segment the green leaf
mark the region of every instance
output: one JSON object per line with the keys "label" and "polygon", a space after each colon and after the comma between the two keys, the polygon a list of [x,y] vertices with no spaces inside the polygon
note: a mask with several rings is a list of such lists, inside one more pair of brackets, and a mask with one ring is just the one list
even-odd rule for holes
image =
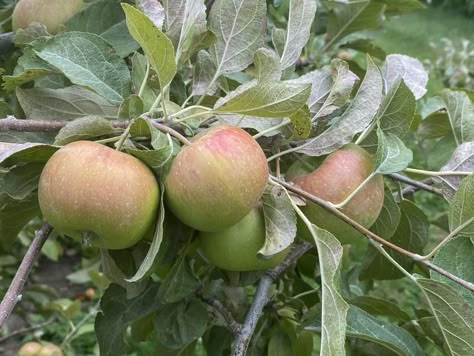
{"label": "green leaf", "polygon": [[426,117],[419,125],[417,131],[417,135],[421,140],[428,139],[433,139],[440,138],[445,136],[452,135],[451,127],[447,113],[443,112],[435,112]]}
{"label": "green leaf", "polygon": [[197,96],[202,95],[206,93],[212,96],[217,90],[217,85],[212,83],[213,77],[216,70],[215,65],[209,53],[204,50],[199,51],[193,72],[193,78],[192,95]]}
{"label": "green leaf", "polygon": [[49,89],[43,88],[25,89],[17,88],[16,93],[19,102],[27,117],[28,118],[40,120],[70,120],[86,116],[100,116],[106,118],[116,118],[118,109],[112,105],[105,99],[91,91],[77,86],[73,86],[60,89]]}
{"label": "green leaf", "polygon": [[279,186],[273,185],[267,185],[262,196],[265,221],[265,229],[266,233],[265,244],[258,252],[265,256],[271,256],[283,250],[292,244],[296,236],[296,219],[295,212],[292,206],[291,199],[286,190]]}
{"label": "green leaf", "polygon": [[125,61],[118,56],[109,43],[95,34],[78,32],[67,32],[53,37],[39,50],[35,52],[38,56],[62,72],[72,83],[86,87],[94,91],[105,98],[113,104],[120,104],[121,101],[130,94],[130,73]]}
{"label": "green leaf", "polygon": [[402,328],[395,325],[384,322],[374,317],[361,309],[351,305],[347,314],[347,336],[370,341],[381,345],[398,355],[403,356],[423,356],[425,353],[412,335]]}
{"label": "green leaf", "polygon": [[[455,275],[469,282],[474,283],[474,263],[472,257],[474,254],[474,246],[471,240],[467,237],[463,236],[459,236],[450,241],[438,251],[433,261],[434,264]],[[474,306],[474,294],[469,290],[460,286],[455,282],[440,274],[434,271],[430,271],[431,278],[449,285],[470,303],[472,309]]]}
{"label": "green leaf", "polygon": [[142,99],[137,95],[133,94],[128,97],[124,99],[120,106],[118,115],[119,119],[123,119],[128,120],[134,119],[138,117],[144,113],[144,104]]}
{"label": "green leaf", "polygon": [[474,174],[471,175],[463,179],[455,195],[451,202],[449,212],[449,223],[450,231],[454,230],[462,225],[467,224],[459,233],[460,235],[467,236],[474,238]]}
{"label": "green leaf", "polygon": [[161,343],[165,346],[171,349],[178,349],[188,344],[194,340],[202,336],[205,331],[207,326],[208,314],[206,307],[202,302],[196,299],[192,299],[174,304],[168,304],[157,312],[155,320],[155,330]]}
{"label": "green leaf", "polygon": [[[447,164],[442,167],[440,171],[457,171],[474,172],[474,142],[468,142],[457,146]],[[443,193],[447,199],[451,199],[454,195],[462,181],[465,176],[444,176],[440,177],[436,177],[436,181],[443,183]]]}
{"label": "green leaf", "polygon": [[[132,69],[132,81],[134,89],[134,92],[138,94],[146,75],[147,60],[145,56],[137,52],[131,57]],[[144,110],[145,112],[149,111],[156,98],[159,94],[159,90],[152,88],[147,79],[147,82],[144,87],[141,96],[144,106]]]}
{"label": "green leaf", "polygon": [[242,70],[252,63],[255,50],[263,45],[264,36],[266,28],[266,4],[265,0],[237,0],[233,1],[221,0],[216,0],[211,9],[209,16],[209,28],[216,36],[216,41],[210,49],[210,53],[216,65],[216,69],[215,78],[225,73],[237,72]]}
{"label": "green leaf", "polygon": [[441,96],[445,103],[445,108],[446,108],[451,126],[457,145],[459,145],[470,141],[474,141],[474,106],[468,95],[465,92],[446,89],[441,92]]}
{"label": "green leaf", "polygon": [[402,79],[406,86],[410,89],[417,100],[421,98],[427,91],[426,87],[428,80],[428,74],[419,60],[405,55],[397,54],[391,54],[387,56],[382,68],[383,75],[388,91],[389,91]]}
{"label": "green leaf", "polygon": [[369,57],[367,57],[368,67],[365,77],[353,101],[342,115],[336,122],[320,135],[313,139],[307,141],[299,147],[298,151],[311,156],[320,156],[331,152],[345,144],[351,141],[354,135],[365,130],[372,122],[381,104],[383,84],[381,74],[378,68]]}
{"label": "green leaf", "polygon": [[266,82],[251,87],[226,101],[226,97],[216,103],[215,112],[223,112],[234,113],[244,115],[251,115],[261,117],[286,117],[296,114],[300,108],[304,106],[310,93],[310,86],[306,84],[301,84],[285,82]]}
{"label": "green leaf", "polygon": [[25,199],[37,190],[39,178],[44,166],[44,162],[30,162],[28,163],[20,163],[12,167],[5,172],[0,173],[0,180],[1,194],[8,194],[9,197],[19,201]]}
{"label": "green leaf", "polygon": [[141,12],[130,5],[126,4],[121,4],[126,16],[126,22],[130,33],[133,37],[140,45],[154,70],[156,71],[160,85],[162,89],[170,83],[174,77],[177,71],[176,62],[173,45],[169,39],[160,31],[148,17]]}
{"label": "green leaf", "polygon": [[153,240],[149,248],[145,257],[134,276],[128,279],[127,278],[127,282],[134,283],[142,280],[153,272],[153,268],[157,259],[163,237],[163,223],[165,218],[164,197],[164,188],[163,184],[160,184],[160,189],[161,193],[160,204],[158,213],[158,217],[155,229]]}
{"label": "green leaf", "polygon": [[384,133],[389,133],[402,138],[408,133],[413,122],[416,109],[416,100],[414,96],[403,80],[400,80],[392,85],[383,99],[378,115],[380,126]]}
{"label": "green leaf", "polygon": [[191,268],[186,260],[186,253],[181,253],[170,271],[164,279],[161,286],[160,285],[159,296],[163,303],[175,303],[192,294],[198,286],[199,282],[192,272]]}
{"label": "green leaf", "polygon": [[340,3],[342,2],[328,1],[324,2],[333,10],[329,13],[327,30],[330,39],[330,43],[335,43],[346,36],[352,33],[364,30],[376,29],[382,24],[385,5],[368,0],[360,0],[362,1]]}
{"label": "green leaf", "polygon": [[320,355],[345,355],[345,350],[346,317],[349,307],[340,294],[337,282],[340,278],[340,270],[342,259],[343,250],[341,244],[332,234],[325,230],[320,229],[312,224],[309,230],[315,241],[318,252],[321,277],[322,292],[321,307],[322,311],[321,318],[321,338]]}
{"label": "green leaf", "polygon": [[16,144],[9,148],[0,152],[0,167],[11,167],[15,165],[27,163],[32,162],[47,162],[49,159],[56,151],[60,147],[51,146],[51,145],[36,143],[26,143],[22,144]]}
{"label": "green leaf", "polygon": [[393,318],[397,320],[408,321],[412,318],[406,313],[396,304],[386,299],[382,299],[370,296],[364,295],[350,299],[350,304],[362,309],[368,313]]}
{"label": "green leaf", "polygon": [[80,313],[81,306],[81,302],[79,300],[75,300],[75,301],[69,299],[63,298],[54,301],[49,304],[49,308],[50,308],[59,312],[62,316],[68,320],[72,319]]}
{"label": "green leaf", "polygon": [[421,278],[416,280],[423,289],[424,294],[429,301],[430,307],[434,315],[443,334],[445,343],[445,350],[450,355],[470,355],[474,353],[474,314],[473,310],[465,300],[451,287],[441,282]]}
{"label": "green leaf", "polygon": [[98,313],[95,320],[95,330],[101,355],[108,356],[122,355],[125,349],[124,338],[125,332],[130,324],[134,321],[142,318],[155,311],[161,306],[158,295],[158,289],[159,285],[154,283],[149,283],[145,290],[138,296],[128,300],[125,289],[115,284],[111,284],[104,294],[101,299],[101,312]]}
{"label": "green leaf", "polygon": [[400,221],[401,217],[401,211],[394,198],[391,191],[388,189],[386,189],[384,195],[384,201],[382,209],[380,214],[375,222],[371,227],[371,231],[382,237],[387,240],[391,238],[396,231]]}
{"label": "green leaf", "polygon": [[316,13],[316,2],[312,0],[290,0],[290,4],[285,45],[281,58],[281,69],[284,70],[295,64],[299,57],[310,36],[311,26]]}
{"label": "green leaf", "polygon": [[79,31],[97,34],[109,42],[119,55],[124,58],[139,48],[138,44],[130,35],[126,29],[124,14],[119,2],[112,0],[99,0],[90,4],[81,11],[66,22],[65,27],[65,31]]}
{"label": "green leaf", "polygon": [[293,125],[293,139],[306,139],[310,135],[312,128],[311,115],[308,106],[303,106],[294,114],[289,117],[290,120]]}
{"label": "green leaf", "polygon": [[388,16],[392,16],[401,15],[405,13],[426,8],[424,4],[418,0],[377,0],[386,4],[385,14]]}
{"label": "green leaf", "polygon": [[282,71],[280,63],[280,59],[277,54],[273,50],[266,48],[260,48],[255,52],[254,59],[254,64],[256,72],[256,75],[258,82],[263,83],[267,81],[279,81],[282,75]]}
{"label": "green leaf", "polygon": [[374,173],[387,174],[398,172],[404,170],[413,161],[413,154],[398,137],[389,133],[385,135],[381,128],[377,129],[378,143],[377,151],[374,159],[376,168]]}
{"label": "green leaf", "polygon": [[55,145],[65,145],[72,142],[80,140],[86,140],[99,137],[101,136],[117,134],[118,130],[113,127],[110,121],[98,116],[89,116],[87,117],[80,118],[70,122],[60,130],[55,139]]}

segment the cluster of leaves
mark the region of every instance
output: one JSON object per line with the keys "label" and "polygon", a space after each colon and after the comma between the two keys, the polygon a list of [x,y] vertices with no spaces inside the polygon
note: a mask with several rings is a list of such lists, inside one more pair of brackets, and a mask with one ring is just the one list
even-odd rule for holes
{"label": "cluster of leaves", "polygon": [[[474,171],[474,105],[471,91],[446,89],[438,96],[424,100],[428,75],[418,60],[398,54],[386,55],[383,50],[372,45],[370,32],[380,27],[385,18],[423,7],[417,0],[291,1],[239,0],[193,1],[136,1],[136,7],[116,0],[97,0],[67,22],[62,33],[52,36],[38,23],[15,33],[15,45],[22,47],[3,58],[1,117],[12,115],[38,121],[67,121],[59,132],[0,132],[0,140],[10,144],[0,154],[0,245],[7,251],[27,223],[40,215],[37,200],[37,184],[42,167],[60,145],[81,139],[115,142],[125,135],[115,122],[129,122],[124,149],[147,164],[160,177],[179,149],[179,142],[168,133],[162,132],[153,124],[160,121],[190,136],[215,121],[235,125],[253,132],[268,156],[271,167],[277,159],[283,172],[296,158],[306,161],[326,155],[354,140],[375,156],[375,174],[388,175],[405,170],[414,158],[426,168],[450,173]],[[405,256],[369,245],[364,237],[345,250],[332,234],[311,226],[317,251],[304,255],[273,288],[270,306],[260,321],[248,354],[344,355],[347,348],[351,353],[413,355],[470,354],[474,346],[474,300],[470,292],[435,272],[429,272]],[[154,240],[123,251],[100,251],[101,267],[111,284],[102,296],[94,328],[102,355],[122,354],[125,350],[174,355],[192,354],[203,348],[213,355],[227,355],[234,339],[223,318],[199,297],[203,295],[218,299],[242,322],[261,272],[229,273],[211,268],[195,250],[192,231],[167,215],[162,201]],[[398,186],[387,178],[384,210],[371,230],[390,242],[419,255],[429,251],[430,228],[436,225],[447,234],[463,227],[460,234],[437,252],[434,263],[468,281],[473,281],[472,259],[474,176],[442,175],[435,180],[451,204],[442,219],[428,220],[421,205],[397,192]],[[269,186],[263,197],[268,237],[260,253],[272,256],[297,240],[296,215],[302,213],[289,193],[279,184]],[[392,298],[396,283],[383,296],[377,294],[381,281],[406,277],[412,284],[411,292],[422,300],[413,306]],[[96,268],[81,270],[81,281],[98,280]],[[14,1],[2,1],[0,17],[8,18]],[[333,57],[343,51],[353,59],[349,62]]]}

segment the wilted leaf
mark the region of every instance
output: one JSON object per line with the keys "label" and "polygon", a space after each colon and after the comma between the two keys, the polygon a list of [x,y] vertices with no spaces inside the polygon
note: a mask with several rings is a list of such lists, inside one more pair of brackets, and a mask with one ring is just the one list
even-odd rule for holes
{"label": "wilted leaf", "polygon": [[352,137],[357,133],[364,131],[370,125],[378,110],[382,99],[382,78],[379,70],[368,56],[368,67],[367,72],[355,98],[347,109],[338,120],[328,129],[320,135],[313,139],[307,141],[299,147],[299,151],[310,156],[319,156],[329,153],[347,143],[351,141]]}
{"label": "wilted leaf", "polygon": [[126,23],[131,35],[139,43],[143,50],[151,65],[157,74],[161,90],[172,81],[177,71],[173,45],[169,39],[161,32],[147,16],[130,5],[126,4],[121,4],[126,16]]}
{"label": "wilted leaf", "polygon": [[67,32],[53,37],[39,50],[35,52],[38,56],[62,72],[72,83],[87,87],[105,98],[113,104],[119,104],[124,98],[130,94],[130,73],[125,62],[113,49],[110,44],[100,37],[92,33],[74,32]]}
{"label": "wilted leaf", "polygon": [[294,64],[298,59],[309,38],[312,23],[316,13],[316,1],[312,0],[290,0],[288,21],[285,45],[281,57],[281,69],[284,70]]}
{"label": "wilted leaf", "polygon": [[41,88],[25,89],[17,88],[16,93],[19,102],[27,117],[32,119],[43,120],[70,120],[86,116],[100,116],[106,118],[116,118],[119,109],[102,97],[86,89],[76,86],[72,86],[61,89],[51,89]]}

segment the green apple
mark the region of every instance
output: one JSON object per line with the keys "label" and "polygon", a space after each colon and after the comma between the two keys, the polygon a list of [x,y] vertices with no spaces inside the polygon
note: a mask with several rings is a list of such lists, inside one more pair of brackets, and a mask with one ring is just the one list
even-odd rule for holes
{"label": "green apple", "polygon": [[124,249],[137,243],[153,226],[157,214],[159,198],[159,186],[151,170],[137,158],[91,141],[78,141],[69,144],[58,150],[47,162],[42,172],[39,183],[39,204],[45,219],[60,232],[77,239],[85,240],[93,246],[109,249]]}
{"label": "green apple", "polygon": [[[293,178],[292,182],[299,186],[305,191],[332,203],[336,204],[345,200],[374,170],[372,157],[366,150],[354,144],[349,144],[329,155],[319,167],[311,173]],[[384,194],[384,184],[382,175],[376,175],[340,210],[345,214],[365,227],[369,228],[376,220],[383,206]],[[327,230],[337,237],[342,243],[349,243],[359,236],[359,232],[346,223],[316,204],[308,202],[306,206],[301,208],[310,221],[319,227]],[[298,231],[307,237],[309,232],[301,221],[299,221]]]}
{"label": "green apple", "polygon": [[238,222],[255,207],[262,194],[269,175],[268,166],[264,152],[255,140],[245,131],[237,127],[224,125],[210,128],[204,131],[193,138],[190,145],[183,148],[172,163],[170,170],[165,179],[165,191],[166,203],[174,214],[184,223],[198,230],[211,232],[222,230]]}
{"label": "green apple", "polygon": [[255,270],[268,269],[276,266],[283,260],[287,253],[288,249],[282,251],[268,259],[259,258],[257,255],[259,250],[263,247],[265,240],[265,222],[262,210],[258,208],[254,208],[238,223],[220,232],[200,232],[198,236],[200,248],[202,252],[209,262],[224,270],[233,271],[250,271]]}
{"label": "green apple", "polygon": [[13,30],[15,31],[21,28],[26,28],[31,23],[36,22],[44,24],[50,34],[54,34],[58,32],[61,26],[70,18],[81,10],[84,6],[83,0],[19,0],[14,9],[12,17],[12,22]]}

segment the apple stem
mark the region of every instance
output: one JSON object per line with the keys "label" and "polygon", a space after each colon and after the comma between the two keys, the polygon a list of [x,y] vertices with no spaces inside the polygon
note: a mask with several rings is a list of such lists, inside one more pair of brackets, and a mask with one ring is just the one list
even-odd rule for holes
{"label": "apple stem", "polygon": [[30,272],[43,246],[53,229],[49,224],[45,223],[41,228],[35,232],[35,236],[24,257],[0,305],[0,329],[2,329],[6,321],[16,305],[21,299],[21,294]]}
{"label": "apple stem", "polygon": [[430,176],[465,176],[473,174],[474,172],[470,171],[432,171],[409,168],[407,168],[403,171],[410,173],[411,173]]}

